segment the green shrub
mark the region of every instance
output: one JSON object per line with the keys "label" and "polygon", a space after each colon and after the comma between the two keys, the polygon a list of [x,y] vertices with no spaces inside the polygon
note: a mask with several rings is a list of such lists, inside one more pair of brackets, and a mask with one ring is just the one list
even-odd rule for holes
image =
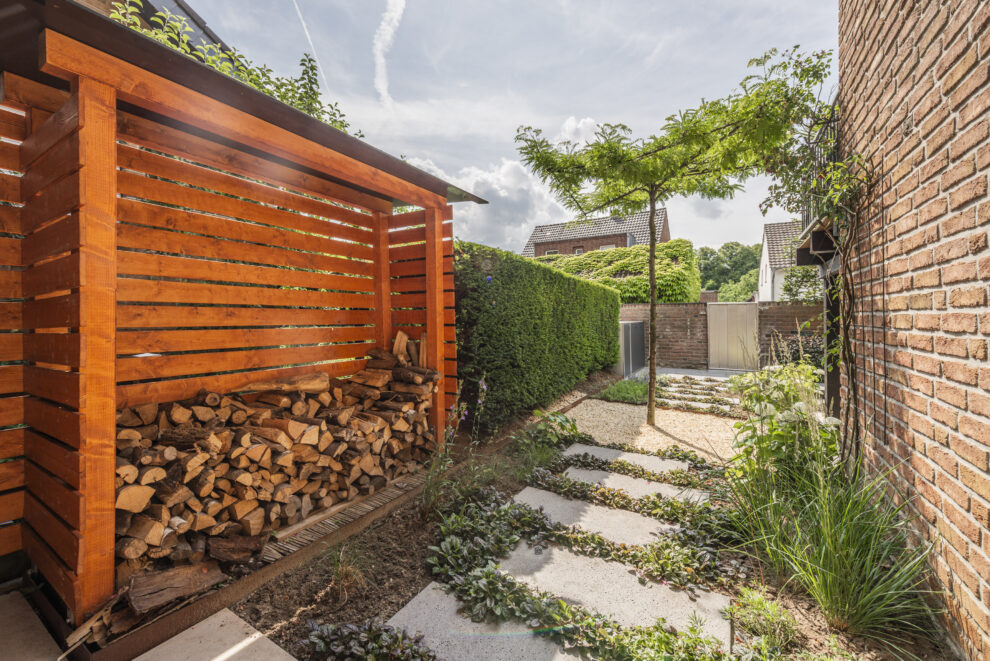
{"label": "green shrub", "polygon": [[795,364],[733,379],[752,418],[738,425],[737,445],[742,451],[729,481],[729,498],[743,546],[752,550],[786,581],[802,589],[817,602],[831,628],[873,638],[904,654],[905,634],[924,635],[930,611],[925,599],[932,595],[925,587],[926,562],[931,544],[910,545],[911,523],[907,500],[888,493],[887,476],[867,477],[859,468],[848,473],[838,456],[838,421],[824,417],[814,378],[816,370],[807,364]]}
{"label": "green shrub", "polygon": [[648,383],[634,380],[624,380],[612,384],[594,397],[611,402],[618,402],[636,404],[646,404],[648,397]]}
{"label": "green shrub", "polygon": [[791,646],[798,639],[798,626],[795,617],[779,603],[770,599],[760,591],[744,587],[732,608],[732,617],[736,624],[752,636],[760,638],[762,646],[782,651]]}
{"label": "green shrub", "polygon": [[[613,287],[620,292],[623,303],[649,303],[648,257],[649,245],[636,245],[630,247],[590,251],[579,255],[553,256],[541,257],[537,259],[567,273]],[[699,300],[701,286],[696,254],[691,243],[683,238],[656,245],[656,274],[658,301],[662,303],[676,303],[695,302]]]}
{"label": "green shrub", "polygon": [[457,241],[454,257],[459,374],[463,380],[462,395],[468,403],[479,399],[478,383],[484,376],[489,392],[480,418],[483,425],[490,428],[503,422],[519,412],[548,404],[571,389],[592,371],[614,365],[618,359],[618,335],[619,295],[615,290],[567,275],[529,259],[490,247]]}

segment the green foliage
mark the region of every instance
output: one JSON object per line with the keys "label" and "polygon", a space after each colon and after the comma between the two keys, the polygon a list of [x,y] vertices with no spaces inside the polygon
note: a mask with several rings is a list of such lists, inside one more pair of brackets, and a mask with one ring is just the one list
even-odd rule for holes
{"label": "green foliage", "polygon": [[798,624],[794,616],[781,604],[768,598],[763,592],[743,587],[731,609],[731,615],[735,623],[750,635],[760,639],[759,643],[751,644],[750,647],[759,647],[780,652],[789,648],[799,639]]}
{"label": "green foliage", "polygon": [[781,301],[788,302],[810,304],[821,304],[824,297],[824,283],[820,268],[816,266],[796,266],[789,268],[785,274],[781,292]]}
{"label": "green foliage", "polygon": [[806,363],[794,363],[775,368],[730,377],[730,387],[740,395],[742,407],[754,415],[736,424],[737,434],[735,446],[739,451],[736,461],[745,464],[748,471],[768,466],[803,466],[831,455],[838,446],[838,419],[822,416],[818,402],[818,379],[822,371]]}
{"label": "green foliage", "polygon": [[521,411],[544,405],[570,390],[593,370],[612,366],[618,359],[618,332],[619,296],[616,290],[571,276],[523,257],[478,244],[456,242],[454,260],[458,349],[458,369],[464,384],[464,396],[469,402],[478,399],[478,383],[484,375],[489,391],[481,416],[483,427],[494,427]]}
{"label": "green foliage", "polygon": [[612,402],[618,402],[634,404],[646,404],[648,396],[648,383],[641,381],[628,379],[614,383],[595,395],[596,398]]}
{"label": "green foliage", "polygon": [[363,625],[342,625],[310,623],[311,631],[308,640],[312,648],[308,661],[384,661],[389,660],[414,661],[436,661],[437,657],[423,642],[423,635],[410,635],[404,630],[398,630],[377,620],[371,620]]}
{"label": "green foliage", "polygon": [[[715,640],[702,638],[696,625],[679,635],[669,632],[661,620],[652,626],[625,628],[602,616],[544,593],[538,593],[497,568],[497,561],[508,554],[521,539],[538,544],[553,543],[566,545],[576,552],[624,561],[631,559],[635,549],[646,555],[645,547],[627,547],[609,542],[599,536],[551,523],[543,513],[526,506],[512,503],[496,492],[489,491],[470,501],[460,503],[458,509],[447,514],[440,524],[441,543],[430,548],[432,554],[427,560],[435,577],[463,602],[465,613],[475,621],[520,621],[539,633],[578,653],[602,660],[703,660],[720,661],[730,658]],[[657,548],[655,568],[662,572],[665,561],[677,563],[676,555]]]}
{"label": "green foliage", "polygon": [[772,567],[776,573],[814,598],[832,628],[879,640],[902,655],[905,634],[925,635],[930,611],[925,599],[932,594],[925,588],[926,559],[932,548],[927,544],[909,545],[912,523],[906,498],[889,496],[886,475],[867,478],[858,468],[848,475],[839,456],[837,420],[824,417],[815,383],[816,369],[806,364],[797,364],[732,379],[753,417],[737,425],[741,455],[728,483],[736,528],[745,544]]}
{"label": "green foliage", "polygon": [[738,281],[722,284],[718,291],[718,300],[721,302],[744,302],[751,299],[758,289],[759,268],[754,268],[741,276]]}
{"label": "green foliage", "polygon": [[724,284],[737,282],[744,274],[759,266],[762,244],[744,245],[737,242],[727,242],[717,249],[705,246],[699,247],[697,251],[697,259],[701,278],[702,288],[706,290],[719,290]]}
{"label": "green foliage", "polygon": [[[607,250],[594,250],[578,255],[558,255],[551,259],[543,257],[537,259],[567,273],[613,287],[619,291],[624,303],[649,303],[649,246],[645,244]],[[695,302],[699,300],[701,288],[695,253],[691,243],[683,238],[656,245],[656,276],[658,301],[662,303],[674,303]]]}
{"label": "green foliage", "polygon": [[[300,63],[301,72],[298,77],[278,76],[267,66],[254,64],[236,50],[226,50],[219,44],[202,41],[198,44],[192,43],[189,36],[193,31],[186,18],[172,14],[167,9],[154,13],[147,24],[142,20],[140,0],[127,0],[113,3],[110,18],[133,30],[285,103],[341,131],[348,132],[350,124],[336,103],[325,103],[320,95],[317,63],[311,55],[303,54]],[[360,130],[355,135],[362,137]]]}

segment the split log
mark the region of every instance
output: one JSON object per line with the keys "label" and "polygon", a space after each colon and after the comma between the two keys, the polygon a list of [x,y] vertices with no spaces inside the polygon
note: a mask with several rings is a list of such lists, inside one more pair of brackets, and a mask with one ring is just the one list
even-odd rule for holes
{"label": "split log", "polygon": [[214,561],[195,565],[176,567],[172,569],[133,576],[130,578],[127,599],[130,606],[136,613],[142,614],[169,603],[174,600],[190,596],[198,593],[222,582],[227,578]]}
{"label": "split log", "polygon": [[249,561],[265,547],[265,536],[234,536],[226,538],[210,538],[207,542],[207,551],[210,557],[220,561],[244,563]]}

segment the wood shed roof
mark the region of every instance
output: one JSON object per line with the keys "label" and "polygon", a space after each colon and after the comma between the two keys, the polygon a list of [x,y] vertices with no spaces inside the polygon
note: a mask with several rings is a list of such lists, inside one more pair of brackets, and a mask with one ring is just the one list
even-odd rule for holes
{"label": "wood shed roof", "polygon": [[[269,122],[351,158],[444,198],[449,202],[469,201],[484,204],[485,200],[301,112],[265,94],[119,24],[102,15],[67,0],[0,0],[0,68],[57,87],[65,88],[65,81],[47,75],[39,70],[39,46],[43,29],[48,28],[127,62]],[[342,182],[358,190],[389,200],[382,192],[364,188],[351,182]],[[410,204],[410,200],[392,199],[394,205]],[[251,145],[238,145],[249,150]]]}

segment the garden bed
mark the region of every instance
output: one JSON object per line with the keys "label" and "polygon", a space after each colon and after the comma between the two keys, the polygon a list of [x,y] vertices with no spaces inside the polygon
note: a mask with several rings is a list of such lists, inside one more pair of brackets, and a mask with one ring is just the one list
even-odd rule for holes
{"label": "garden bed", "polygon": [[[386,621],[438,577],[431,575],[426,559],[435,553],[427,547],[440,543],[438,526],[423,519],[419,503],[410,503],[359,535],[250,595],[233,608],[238,614],[295,656],[305,658],[310,648],[306,645],[310,619],[323,624],[360,624],[373,617]],[[871,641],[830,631],[817,604],[808,598],[780,588],[779,582],[757,570],[748,559],[737,565],[730,562],[740,557],[723,551],[717,565],[699,565],[701,583],[722,594],[737,596],[744,585],[766,592],[770,604],[782,604],[793,616],[793,645],[786,655],[767,657],[800,661],[844,661],[854,659],[886,661],[896,658]],[[647,501],[632,502],[618,492],[594,490],[561,479],[564,465],[583,466],[589,459],[549,462],[550,471],[521,480],[521,471],[532,467],[531,459],[512,451],[509,436],[519,430],[519,420],[467,461],[467,466],[453,479],[469,490],[492,484],[505,496],[517,493],[525,484],[551,490],[563,497],[643,514],[664,520],[692,521],[693,515],[678,508],[651,511]],[[718,491],[718,471],[709,474],[703,465],[693,465],[689,474],[670,473],[664,479]],[[929,641],[909,638],[905,647],[922,660],[939,661],[950,658]],[[645,565],[639,570],[647,580],[679,582],[675,565]],[[588,548],[553,534],[546,538],[552,546],[569,543],[578,553],[589,553]],[[579,416],[587,405],[625,406],[588,399],[569,411]],[[658,448],[643,448],[647,455],[680,456],[677,452]],[[725,425],[732,422],[713,416],[680,414]],[[635,475],[634,466],[613,465],[610,469]],[[643,563],[643,557],[632,555],[621,561]],[[603,468],[602,462],[591,461],[585,468]],[[462,450],[467,440],[462,433],[457,444]],[[594,444],[608,444],[604,438],[595,438]],[[650,480],[662,477],[645,475]]]}

